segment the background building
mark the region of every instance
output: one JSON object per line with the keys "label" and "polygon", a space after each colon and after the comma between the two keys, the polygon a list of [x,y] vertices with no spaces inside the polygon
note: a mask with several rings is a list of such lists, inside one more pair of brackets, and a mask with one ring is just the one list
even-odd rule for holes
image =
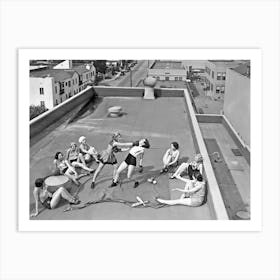
{"label": "background building", "polygon": [[205,83],[206,95],[210,96],[211,97],[219,99],[223,99],[224,98],[225,90],[225,85],[227,77],[226,76],[226,70],[229,68],[233,68],[245,62],[234,60],[208,60],[207,62],[206,60],[205,70],[205,74],[204,79]]}
{"label": "background building", "polygon": [[250,61],[244,64],[234,68],[228,68],[226,71],[226,76],[227,78],[225,82],[226,89],[227,91],[224,100],[224,104],[223,111],[224,109],[224,114],[240,137],[246,145],[250,147]]}
{"label": "background building", "polygon": [[186,81],[187,76],[187,72],[184,66],[181,61],[172,61],[156,60],[151,66],[148,70],[148,76],[151,76],[161,81]]}
{"label": "background building", "polygon": [[70,98],[74,95],[85,89],[88,85],[93,83],[95,79],[96,73],[95,67],[92,64],[80,65],[73,67],[72,61],[64,61],[52,68],[34,68],[30,69],[30,105],[40,106],[44,106],[45,108],[50,109]]}

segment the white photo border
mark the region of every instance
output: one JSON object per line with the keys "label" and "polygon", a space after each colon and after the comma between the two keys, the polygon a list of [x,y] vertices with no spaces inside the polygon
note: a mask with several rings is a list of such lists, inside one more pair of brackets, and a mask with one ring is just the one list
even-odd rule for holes
{"label": "white photo border", "polygon": [[[18,76],[19,80],[18,93],[19,102],[18,123],[19,147],[18,145],[19,157],[18,165],[22,168],[18,168],[19,172],[18,182],[22,182],[18,189],[18,231],[77,231],[81,232],[86,231],[148,231],[262,231],[262,170],[260,162],[262,162],[262,126],[262,51],[258,49],[147,49],[115,49],[105,48],[103,49],[18,49]],[[218,220],[209,220],[205,221],[193,220],[131,220],[45,220],[30,220],[29,201],[30,192],[29,187],[29,149],[29,99],[25,97],[29,89],[29,61],[37,59],[101,59],[112,60],[127,59],[146,60],[163,59],[186,60],[233,59],[246,59],[251,60],[251,181],[251,201],[251,219],[246,221],[240,220],[230,220],[226,221]]]}

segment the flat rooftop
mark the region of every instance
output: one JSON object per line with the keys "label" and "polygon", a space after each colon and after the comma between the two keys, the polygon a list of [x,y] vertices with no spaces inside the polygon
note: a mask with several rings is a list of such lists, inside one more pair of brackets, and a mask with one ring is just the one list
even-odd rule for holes
{"label": "flat rooftop", "polygon": [[182,65],[182,62],[176,61],[157,61],[152,65],[151,69],[184,69]]}
{"label": "flat rooftop", "polygon": [[[135,190],[130,182],[122,184],[122,188],[116,187],[115,195],[120,195],[136,202],[136,196],[146,199],[159,195],[166,199],[175,198],[171,189],[175,187],[183,187],[183,183],[170,181],[167,174],[159,176],[159,172],[162,167],[162,156],[172,141],[176,141],[180,144],[181,162],[193,159],[195,153],[194,141],[184,97],[165,97],[154,100],[145,100],[141,97],[103,97],[98,100],[73,122],[68,123],[74,112],[68,114],[56,124],[31,139],[30,154],[30,213],[34,210],[33,186],[35,178],[47,176],[51,170],[54,154],[58,151],[65,153],[71,141],[77,142],[79,137],[83,135],[87,137],[89,143],[101,151],[106,148],[112,133],[119,131],[122,135],[123,141],[132,141],[145,137],[149,138],[152,148],[146,151],[143,164],[144,168],[144,173],[135,172],[135,178],[141,182]],[[150,208],[132,208],[121,203],[108,202],[91,205],[83,209],[67,212],[62,211],[68,206],[62,203],[55,210],[45,210],[33,219],[72,220],[85,220],[96,219],[107,220],[111,219],[140,220],[170,220],[206,220],[213,219],[212,211],[207,203],[200,207],[173,206],[156,209]],[[87,176],[80,179],[82,185],[79,192],[79,198],[84,202],[95,200],[103,189],[108,189],[112,179],[112,166],[105,166],[96,181],[95,189],[90,189],[91,177]],[[111,118],[107,116],[107,109],[112,106],[122,106],[124,114],[118,118]],[[147,179],[154,175],[158,177],[156,186],[148,183]],[[117,154],[118,164],[126,157],[127,152]],[[96,162],[91,167],[96,168]],[[126,176],[125,172],[122,177]]]}

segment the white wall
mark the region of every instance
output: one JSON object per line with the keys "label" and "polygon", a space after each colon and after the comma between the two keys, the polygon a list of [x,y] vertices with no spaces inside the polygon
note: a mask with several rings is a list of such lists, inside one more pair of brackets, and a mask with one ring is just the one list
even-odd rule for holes
{"label": "white wall", "polygon": [[233,70],[227,69],[224,101],[224,105],[223,110],[224,110],[224,114],[239,135],[245,143],[247,145],[250,147],[250,79],[245,76],[240,74]]}
{"label": "white wall", "polygon": [[[54,104],[53,100],[54,86],[54,79],[51,77],[44,78],[30,77],[29,82],[30,80],[30,105],[41,105],[40,102],[43,101],[45,102],[45,107],[49,109],[53,108],[53,104]],[[44,94],[42,96],[40,93],[40,88],[41,86],[44,90]]]}

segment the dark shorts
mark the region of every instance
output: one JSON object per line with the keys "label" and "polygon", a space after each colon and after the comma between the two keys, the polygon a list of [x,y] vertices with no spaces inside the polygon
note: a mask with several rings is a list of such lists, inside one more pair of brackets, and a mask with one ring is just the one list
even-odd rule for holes
{"label": "dark shorts", "polygon": [[52,199],[50,198],[52,197],[48,197],[43,203],[42,201],[42,204],[45,208],[50,209],[51,209],[51,205],[50,204]]}
{"label": "dark shorts", "polygon": [[125,162],[129,165],[137,166],[136,165],[136,158],[130,154],[128,154],[125,160]]}

